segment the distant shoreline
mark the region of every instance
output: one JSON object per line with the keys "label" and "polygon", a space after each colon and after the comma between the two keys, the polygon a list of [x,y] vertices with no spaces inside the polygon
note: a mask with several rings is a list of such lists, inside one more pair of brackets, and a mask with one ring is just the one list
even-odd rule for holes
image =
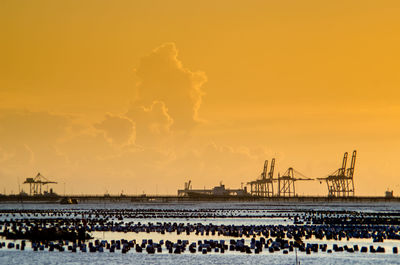
{"label": "distant shoreline", "polygon": [[340,197],[314,196],[281,197],[268,197],[246,196],[229,196],[207,197],[202,197],[198,198],[194,197],[187,197],[168,195],[170,196],[150,195],[144,195],[136,196],[125,195],[121,196],[113,195],[76,195],[60,196],[56,195],[52,196],[31,196],[9,195],[0,195],[0,203],[20,202],[29,203],[58,203],[64,198],[72,198],[77,199],[79,203],[112,202],[118,203],[122,202],[143,203],[158,203],[181,202],[272,202],[291,202],[295,203],[308,202],[355,202],[359,203],[384,202],[389,202],[400,203],[400,197],[368,196]]}

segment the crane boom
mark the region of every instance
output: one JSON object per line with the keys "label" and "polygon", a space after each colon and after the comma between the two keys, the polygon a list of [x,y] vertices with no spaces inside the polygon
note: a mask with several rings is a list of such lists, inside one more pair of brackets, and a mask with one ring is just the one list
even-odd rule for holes
{"label": "crane boom", "polygon": [[342,167],[339,170],[338,174],[341,175],[345,175],[346,168],[348,155],[348,152],[345,152],[344,155],[342,163]]}
{"label": "crane boom", "polygon": [[273,158],[271,162],[270,173],[269,171],[268,175],[271,180],[273,179],[274,170],[275,162],[275,158]]}
{"label": "crane boom", "polygon": [[347,169],[347,176],[351,178],[353,178],[355,166],[356,158],[356,154],[357,154],[356,150],[354,150],[352,156],[350,168]]}
{"label": "crane boom", "polygon": [[266,179],[266,177],[268,169],[268,160],[265,160],[264,165],[263,171],[261,175],[264,180]]}

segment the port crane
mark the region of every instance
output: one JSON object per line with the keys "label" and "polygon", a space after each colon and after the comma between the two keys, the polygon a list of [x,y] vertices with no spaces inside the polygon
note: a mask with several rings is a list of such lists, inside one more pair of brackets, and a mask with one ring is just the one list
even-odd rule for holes
{"label": "port crane", "polygon": [[[298,181],[311,181],[315,179],[313,179],[305,176],[291,167],[289,168],[288,168],[286,172],[281,176],[278,174],[278,197],[292,197],[296,196],[295,189],[295,182]],[[298,174],[301,177],[297,177]]]}
{"label": "port crane", "polygon": [[352,154],[351,162],[350,167],[346,169],[348,154],[346,151],[344,155],[341,168],[340,168],[331,174],[327,177],[323,178],[318,178],[318,180],[326,182],[328,190],[328,197],[347,197],[354,196],[355,189],[354,186],[354,178],[353,180],[354,175],[355,165],[357,152],[355,149]]}
{"label": "port crane", "polygon": [[57,184],[57,182],[51,181],[49,180],[39,173],[33,178],[26,178],[26,179],[23,184],[29,184],[30,195],[42,195],[42,186],[49,184]]}
{"label": "port crane", "polygon": [[187,190],[191,190],[192,189],[191,180],[189,180],[189,181],[184,183],[184,189]]}
{"label": "port crane", "polygon": [[261,174],[261,178],[253,181],[247,183],[250,185],[250,191],[251,195],[263,197],[272,197],[274,196],[273,179],[275,164],[275,159],[274,157],[271,161],[270,169],[268,173],[268,160],[265,160],[263,170]]}

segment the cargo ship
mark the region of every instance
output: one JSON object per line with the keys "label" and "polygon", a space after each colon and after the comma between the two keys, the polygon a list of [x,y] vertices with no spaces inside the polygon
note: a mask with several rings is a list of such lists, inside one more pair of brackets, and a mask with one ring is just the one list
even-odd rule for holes
{"label": "cargo ship", "polygon": [[237,189],[229,189],[225,188],[225,185],[221,182],[219,186],[215,186],[214,188],[210,189],[192,189],[191,182],[190,180],[189,182],[185,182],[185,185],[183,190],[178,190],[178,195],[179,197],[202,198],[216,198],[239,197],[244,197],[251,196],[247,191],[246,186],[245,188]]}

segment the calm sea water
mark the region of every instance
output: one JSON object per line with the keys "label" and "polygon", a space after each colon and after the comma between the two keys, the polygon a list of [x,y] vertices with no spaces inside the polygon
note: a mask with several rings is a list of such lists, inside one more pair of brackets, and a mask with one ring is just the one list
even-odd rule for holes
{"label": "calm sea water", "polygon": [[[372,213],[387,212],[400,213],[400,205],[396,203],[372,203],[368,204],[342,203],[302,203],[298,204],[280,203],[258,203],[172,203],[164,204],[150,203],[144,204],[122,203],[96,203],[73,205],[43,204],[26,204],[14,203],[0,204],[0,210],[12,210],[16,209],[27,210],[58,210],[73,211],[77,213],[88,210],[101,209],[119,210],[124,209],[132,210],[141,209],[173,210],[180,211],[184,210],[217,213],[217,217],[192,218],[182,217],[160,218],[156,217],[148,218],[125,218],[122,222],[145,223],[167,222],[188,223],[251,225],[288,225],[293,224],[293,220],[287,216],[314,210],[323,211],[327,210]],[[144,253],[137,253],[133,250],[125,254],[120,252],[110,253],[106,251],[102,253],[96,253],[49,252],[49,250],[34,252],[28,246],[25,251],[4,248],[0,249],[0,264],[295,264],[296,257],[294,251],[287,254],[280,252],[271,254],[266,251],[258,255],[233,252],[204,254],[199,253],[191,254],[187,251],[182,254],[168,254],[165,249],[162,253],[151,255]],[[400,254],[393,254],[391,249],[395,246],[400,247],[400,241],[386,240],[382,243],[373,243],[371,239],[354,239],[338,241],[328,241],[312,238],[304,243],[328,243],[328,250],[334,244],[352,246],[356,244],[360,246],[383,246],[387,253],[349,253],[345,252],[335,253],[329,253],[319,252],[308,255],[298,251],[298,260],[303,264],[400,264]],[[173,241],[179,239],[195,242],[199,239],[229,240],[230,238],[219,236],[194,235],[177,235],[173,233],[162,234],[154,233],[92,232],[92,236],[100,240],[124,239],[140,241],[144,239],[152,239],[156,241],[161,239]],[[26,216],[18,214],[14,215],[4,213],[0,215],[0,220],[6,220],[26,218]],[[7,240],[0,238],[0,242],[21,242]],[[250,238],[245,238],[246,242],[250,243]],[[233,217],[225,218],[225,214]],[[35,218],[44,218],[40,215]]]}

